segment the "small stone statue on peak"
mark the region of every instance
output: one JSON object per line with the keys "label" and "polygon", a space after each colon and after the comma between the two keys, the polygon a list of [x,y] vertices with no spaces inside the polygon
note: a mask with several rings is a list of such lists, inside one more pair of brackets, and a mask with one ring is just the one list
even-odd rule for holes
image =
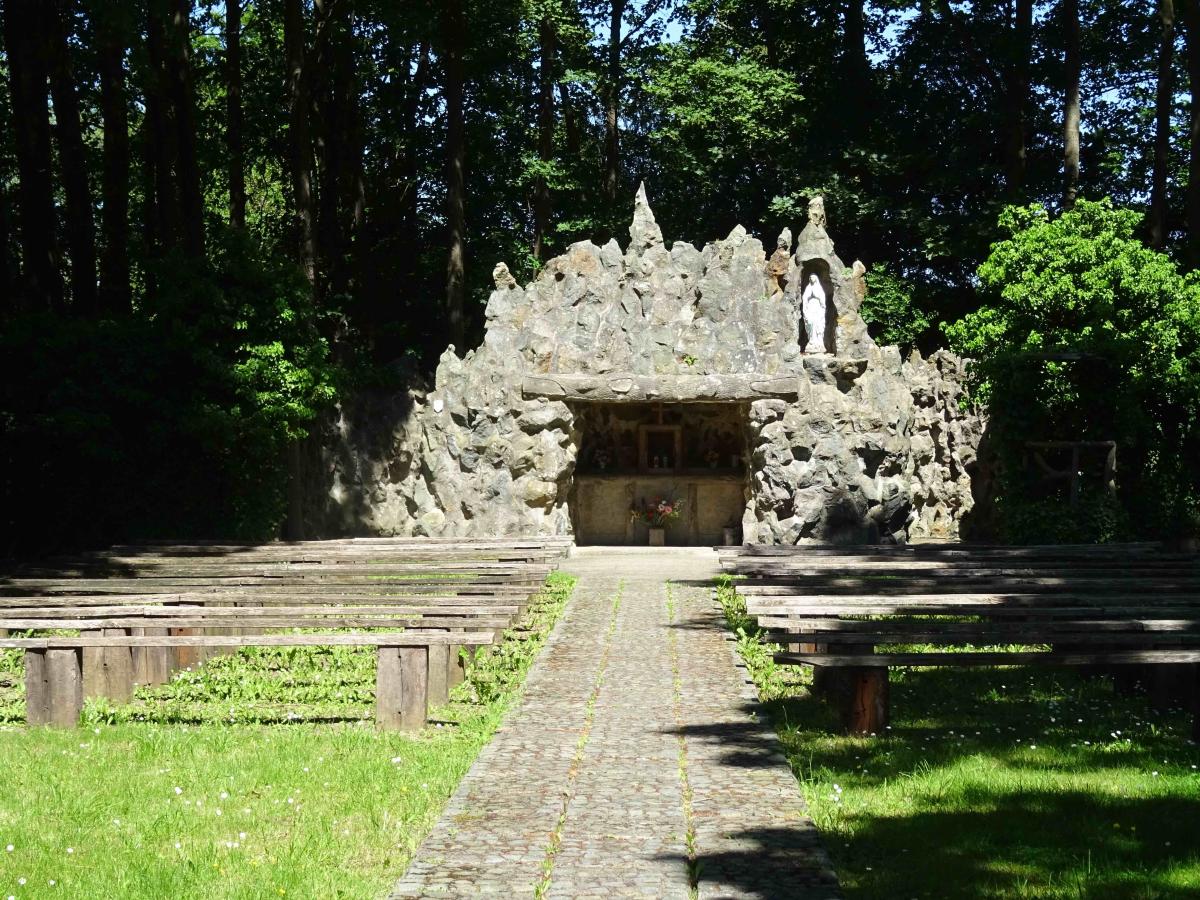
{"label": "small stone statue on peak", "polygon": [[517,282],[504,262],[498,262],[493,270],[493,278],[496,290],[511,289],[517,287]]}
{"label": "small stone statue on peak", "polygon": [[783,296],[791,263],[791,251],[792,237],[790,229],[784,228],[777,240],[777,248],[768,261],[767,265],[768,291],[771,300]]}
{"label": "small stone statue on peak", "polygon": [[826,228],[827,222],[823,196],[816,195],[810,199],[808,206],[808,223],[823,230]]}
{"label": "small stone statue on peak", "polygon": [[808,354],[822,354],[827,352],[824,338],[826,315],[826,294],[815,271],[809,275],[808,282],[804,287],[801,300],[801,311],[806,337],[804,352]]}

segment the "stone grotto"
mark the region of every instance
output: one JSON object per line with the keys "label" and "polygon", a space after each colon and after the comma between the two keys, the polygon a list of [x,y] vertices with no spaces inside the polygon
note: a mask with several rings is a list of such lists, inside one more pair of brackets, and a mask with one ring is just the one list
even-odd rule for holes
{"label": "stone grotto", "polygon": [[[961,360],[946,352],[902,358],[896,347],[875,345],[858,310],[866,294],[865,267],[858,261],[847,267],[834,251],[820,197],[810,205],[808,222],[795,241],[785,229],[772,256],[741,227],[701,249],[680,241],[667,246],[642,189],[637,194],[628,247],[580,242],[546,264],[532,284],[518,285],[504,263],[496,264],[483,344],[460,358],[452,346],[441,357],[433,385],[396,395],[367,397],[341,407],[322,433],[320,469],[305,517],[312,533],[440,536],[573,535],[578,544],[647,543],[646,527],[631,520],[631,506],[663,496],[683,500],[683,514],[667,531],[667,544],[861,542],[954,539],[972,505],[971,478],[984,421],[963,399]],[[824,303],[825,328],[817,320]]]}

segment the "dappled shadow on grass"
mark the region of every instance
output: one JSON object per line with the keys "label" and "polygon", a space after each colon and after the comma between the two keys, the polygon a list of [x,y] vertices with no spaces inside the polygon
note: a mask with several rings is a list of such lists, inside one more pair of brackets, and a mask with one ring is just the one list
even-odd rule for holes
{"label": "dappled shadow on grass", "polygon": [[1008,668],[963,671],[943,669],[893,671],[891,729],[874,739],[839,735],[829,710],[805,693],[767,703],[846,890],[850,897],[980,897],[989,896],[1086,897],[1200,897],[1200,761],[1200,750],[1186,739],[1189,729],[1185,714],[1156,712],[1139,696],[1121,696],[1106,679],[1084,679],[1072,673]]}
{"label": "dappled shadow on grass", "polygon": [[830,847],[848,896],[885,898],[920,896],[952,898],[1023,896],[1193,898],[1200,895],[1200,869],[1196,865],[1194,823],[1200,822],[1200,798],[1163,797],[1118,798],[1077,791],[1028,790],[1004,795],[979,788],[962,797],[963,808],[926,807],[906,814],[872,815],[856,823],[851,840]]}

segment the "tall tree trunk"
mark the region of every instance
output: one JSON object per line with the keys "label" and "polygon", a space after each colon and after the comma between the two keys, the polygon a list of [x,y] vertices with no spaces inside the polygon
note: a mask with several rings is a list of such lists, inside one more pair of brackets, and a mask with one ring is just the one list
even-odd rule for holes
{"label": "tall tree trunk", "polygon": [[619,189],[620,175],[619,117],[621,75],[621,36],[626,0],[611,0],[610,15],[610,30],[608,42],[604,105],[605,125],[604,164],[604,196],[611,205],[615,205]]}
{"label": "tall tree trunk", "polygon": [[558,86],[559,102],[562,112],[565,136],[565,145],[566,153],[569,158],[575,158],[580,152],[582,145],[582,135],[578,119],[567,83],[560,82]]}
{"label": "tall tree trunk", "polygon": [[315,149],[315,180],[317,245],[320,253],[317,269],[321,282],[319,289],[324,297],[341,292],[342,260],[344,241],[338,207],[339,185],[342,174],[346,111],[338,102],[335,86],[336,46],[344,37],[346,5],[339,0],[314,0],[316,38],[312,43],[305,69],[311,101],[312,133]]}
{"label": "tall tree trunk", "polygon": [[1063,122],[1064,136],[1064,183],[1063,208],[1069,210],[1073,208],[1077,197],[1080,172],[1080,103],[1081,59],[1081,32],[1078,0],[1062,0],[1061,11],[1065,40],[1064,58],[1066,79]]}
{"label": "tall tree trunk", "polygon": [[289,104],[289,162],[297,227],[300,265],[311,287],[315,290],[317,282],[316,263],[316,212],[312,184],[312,175],[314,163],[309,120],[309,101],[305,71],[305,31],[302,0],[284,0],[284,28],[285,58]]}
{"label": "tall tree trunk", "polygon": [[353,292],[362,280],[365,245],[363,231],[366,215],[366,190],[364,160],[365,149],[362,116],[360,110],[360,88],[356,60],[356,47],[354,29],[354,10],[352,4],[348,11],[346,40],[338,47],[335,84],[339,103],[346,109],[346,125],[344,166],[339,190],[340,202],[346,218],[347,290]]}
{"label": "tall tree trunk", "polygon": [[245,227],[246,198],[243,137],[242,132],[243,114],[241,94],[242,75],[241,64],[242,0],[225,0],[226,16],[225,28],[226,48],[226,96],[227,118],[226,144],[228,156],[229,219],[232,226],[240,229]]}
{"label": "tall tree trunk", "polygon": [[[546,9],[539,24],[540,59],[538,82],[538,153],[540,162],[546,167],[553,159],[555,121],[554,104],[556,39],[556,25]],[[539,175],[534,188],[534,235],[532,252],[535,259],[541,260],[544,255],[544,247],[552,213],[552,203],[549,183],[544,175]]]}
{"label": "tall tree trunk", "polygon": [[178,130],[174,107],[168,96],[167,51],[167,27],[161,0],[149,0],[146,5],[146,44],[147,58],[146,81],[143,89],[146,109],[143,137],[147,160],[153,160],[154,229],[156,244],[146,246],[151,255],[164,254],[179,247],[182,239],[183,215],[176,174],[178,165]]}
{"label": "tall tree trunk", "polygon": [[167,0],[167,65],[169,91],[177,133],[177,178],[183,222],[184,249],[191,256],[198,258],[203,257],[205,240],[203,196],[197,149],[197,127],[195,101],[190,56],[190,18],[193,0]]}
{"label": "tall tree trunk", "polygon": [[1187,262],[1191,268],[1200,267],[1200,103],[1195,101],[1200,87],[1200,0],[1186,0],[1181,5],[1181,20],[1183,27],[1190,94],[1192,98],[1189,128],[1189,173],[1186,203],[1187,231]]}
{"label": "tall tree trunk", "polygon": [[113,315],[130,311],[129,230],[130,156],[127,88],[125,65],[126,31],[123,27],[124,19],[119,12],[106,9],[97,18],[97,22],[103,140],[103,162],[101,192],[103,248],[100,261],[100,304],[102,311]]}
{"label": "tall tree trunk", "polygon": [[50,126],[47,99],[47,72],[44,54],[36,37],[45,34],[44,0],[6,0],[3,9],[4,29],[13,117],[13,128],[18,168],[18,204],[22,266],[22,293],[28,303],[45,308],[58,308],[63,298],[51,170]]}
{"label": "tall tree trunk", "polygon": [[463,43],[467,26],[462,0],[444,0],[442,16],[442,29],[445,78],[444,93],[447,122],[446,150],[447,172],[446,214],[449,243],[446,272],[446,320],[450,342],[461,350],[465,348],[465,164],[466,146],[463,97],[464,91]]}
{"label": "tall tree trunk", "polygon": [[844,34],[843,65],[845,80],[844,96],[851,107],[851,133],[856,136],[861,135],[867,128],[871,113],[872,96],[870,64],[867,54],[864,7],[863,0],[846,0],[844,15]]}
{"label": "tall tree trunk", "polygon": [[401,269],[408,277],[409,284],[415,287],[420,236],[419,197],[419,157],[417,139],[421,126],[420,100],[426,92],[430,62],[430,48],[428,43],[422,42],[417,51],[417,63],[405,98],[404,109],[405,143],[400,172],[401,190],[401,209],[400,240],[404,261]]}
{"label": "tall tree trunk", "polygon": [[1011,30],[1009,60],[1005,70],[1006,122],[1005,161],[1006,185],[1011,198],[1018,199],[1023,195],[1026,176],[1027,153],[1028,111],[1030,103],[1030,65],[1032,49],[1033,0],[1016,0],[1013,25]]}
{"label": "tall tree trunk", "polygon": [[[158,186],[159,161],[155,125],[162,117],[155,112],[156,105],[148,92],[145,96],[145,109],[140,126],[139,140],[141,147],[140,169],[144,187],[141,215],[141,230],[144,259],[149,262],[161,254],[164,244]],[[156,292],[157,282],[153,267],[146,265],[144,269],[145,293],[151,297]],[[147,79],[155,77],[151,73]]]}
{"label": "tall tree trunk", "polygon": [[[314,154],[310,127],[311,98],[306,45],[303,0],[284,0],[284,46],[289,104],[289,160],[298,235],[300,265],[315,297],[319,294],[318,283],[317,207],[313,190]],[[291,541],[304,538],[303,504],[304,496],[304,455],[302,442],[294,440],[286,448],[286,466],[288,474],[287,499],[287,515],[283,527],[283,536]]]}
{"label": "tall tree trunk", "polygon": [[0,188],[0,314],[11,308],[15,296],[17,267],[15,258],[11,251],[12,230],[9,206],[10,202],[8,193],[4,188]]}
{"label": "tall tree trunk", "polygon": [[69,50],[69,36],[72,10],[70,0],[54,0],[45,7],[51,92],[54,108],[54,131],[58,147],[62,182],[66,205],[66,229],[68,252],[71,265],[71,292],[73,309],[78,313],[95,314],[97,306],[95,225],[92,194],[88,176],[89,167],[82,135],[79,104]]}
{"label": "tall tree trunk", "polygon": [[1159,0],[1160,41],[1158,59],[1154,154],[1150,206],[1148,218],[1148,242],[1151,247],[1161,249],[1165,246],[1168,232],[1167,219],[1167,193],[1169,161],[1171,115],[1174,96],[1173,60],[1174,46],[1174,0]]}

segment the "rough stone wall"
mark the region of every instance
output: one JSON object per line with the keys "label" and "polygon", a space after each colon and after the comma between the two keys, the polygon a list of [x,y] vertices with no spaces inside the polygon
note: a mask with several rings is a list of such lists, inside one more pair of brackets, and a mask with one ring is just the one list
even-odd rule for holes
{"label": "rough stone wall", "polygon": [[[955,537],[958,519],[971,505],[968,470],[981,429],[977,418],[958,405],[960,364],[946,353],[902,362],[895,348],[876,348],[857,310],[866,292],[861,262],[848,269],[836,255],[821,216],[811,218],[787,259],[783,293],[769,274],[763,245],[740,228],[700,250],[680,241],[667,248],[642,191],[638,190],[629,248],[580,242],[547,264],[534,282],[521,288],[501,263],[496,268],[484,344],[460,359],[452,347],[441,357],[433,387],[344,409],[324,434],[320,502],[309,514],[318,532],[466,536],[528,533],[567,534],[571,529],[567,506],[580,438],[572,409],[564,402],[522,398],[522,377],[547,373],[670,375],[765,373],[797,376],[802,387],[798,401],[762,400],[752,403],[747,432],[751,468],[743,535],[748,542]],[[829,297],[833,356],[804,356],[799,346],[798,287],[807,271],[817,271]]]}

